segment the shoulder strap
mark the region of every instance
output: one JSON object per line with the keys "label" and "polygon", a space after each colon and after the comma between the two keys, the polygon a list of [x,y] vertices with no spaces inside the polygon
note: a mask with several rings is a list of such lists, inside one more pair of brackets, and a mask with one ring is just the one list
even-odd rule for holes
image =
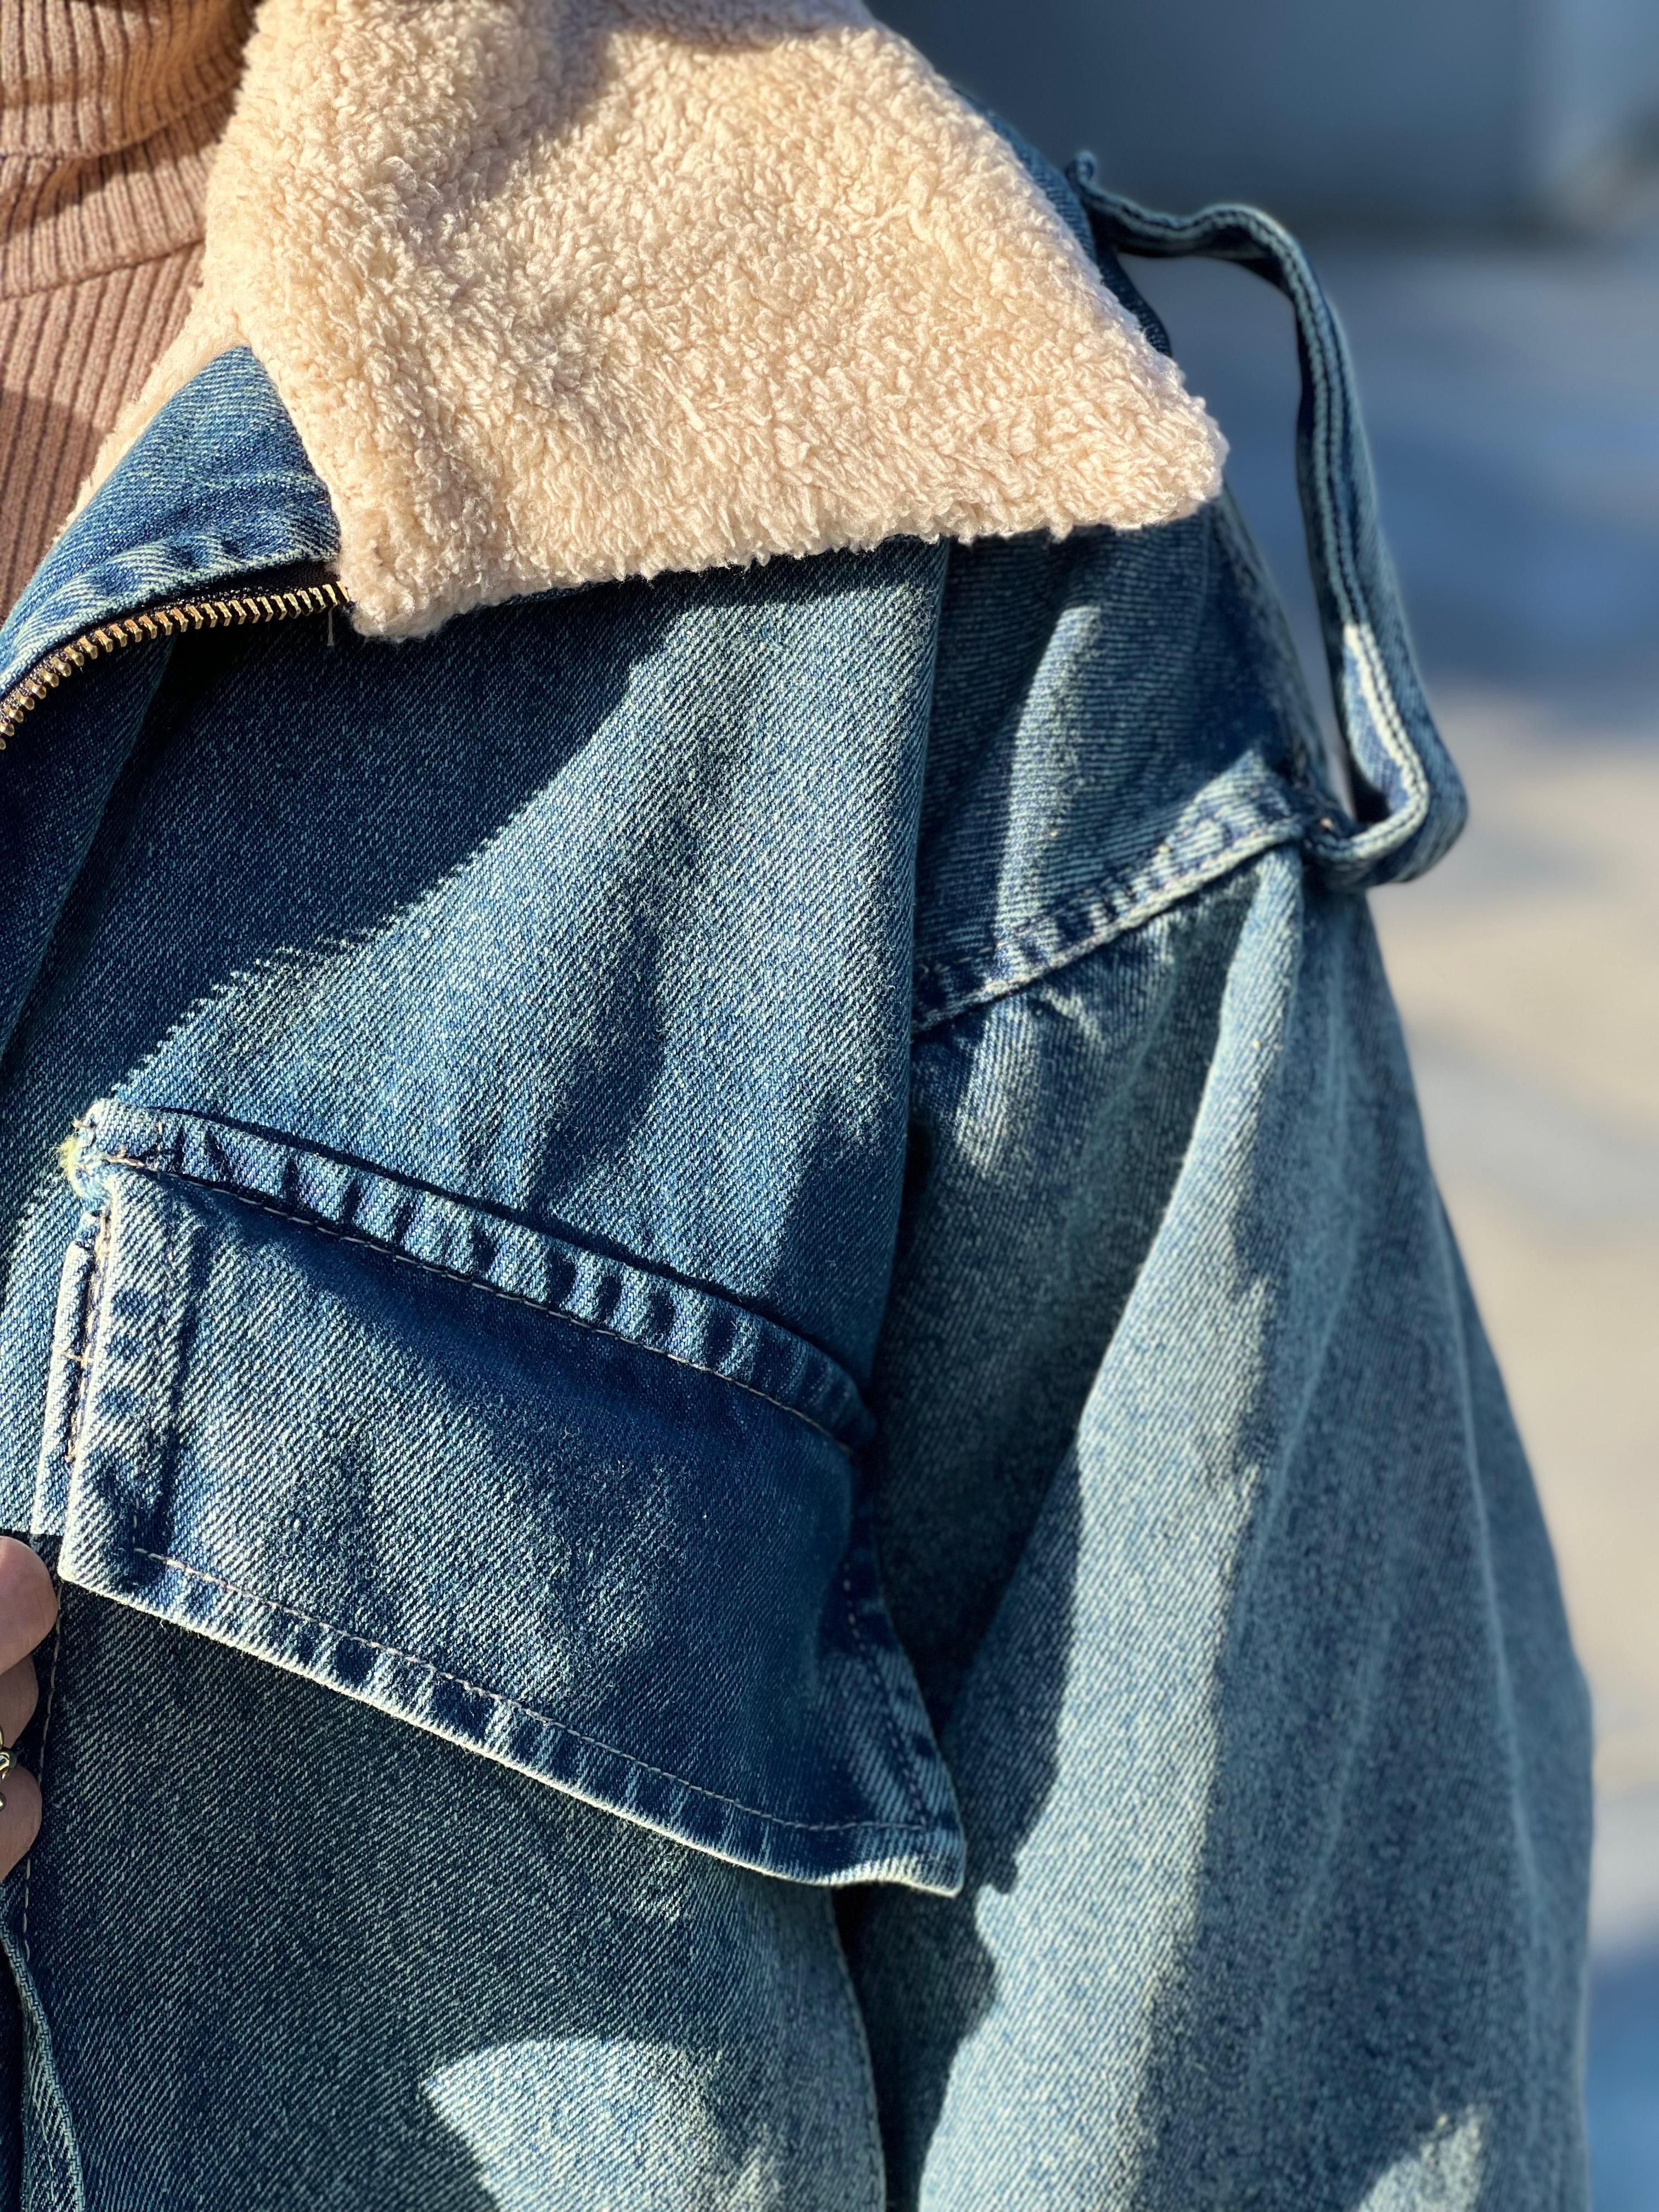
{"label": "shoulder strap", "polygon": [[1157,213],[1099,187],[1091,155],[1084,155],[1069,173],[1088,213],[1097,248],[1149,258],[1207,258],[1237,262],[1284,293],[1294,312],[1302,382],[1296,441],[1298,490],[1338,720],[1352,777],[1355,815],[1333,808],[1309,834],[1311,851],[1328,878],[1347,886],[1407,878],[1424,872],[1449,848],[1463,825],[1467,807],[1462,782],[1430,714],[1413,656],[1394,569],[1378,526],[1373,475],[1343,333],[1304,252],[1287,230],[1262,212],[1243,205],[1217,204],[1185,218]]}

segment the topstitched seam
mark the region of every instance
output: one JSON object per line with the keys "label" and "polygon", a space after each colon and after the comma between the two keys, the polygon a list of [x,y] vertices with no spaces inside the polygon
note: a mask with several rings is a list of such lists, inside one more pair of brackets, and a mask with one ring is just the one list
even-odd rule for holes
{"label": "topstitched seam", "polygon": [[850,1556],[842,1557],[841,1579],[848,1622],[856,1647],[873,1685],[887,1734],[908,1789],[913,1813],[922,1817],[910,1825],[919,1829],[927,1825],[919,1778],[908,1747],[902,1738],[881,1673],[866,1641],[858,1617],[858,1605],[852,1588]]}
{"label": "topstitched seam", "polygon": [[[53,1629],[52,1651],[37,1762],[36,1780],[44,1802],[47,1747],[55,1703],[56,1681],[64,1631],[60,1601],[58,1615]],[[25,1962],[31,1964],[28,1940],[28,1924],[34,1847],[33,1844],[25,1862],[21,1911],[20,1939]]]}
{"label": "topstitched seam", "polygon": [[70,1387],[72,1392],[65,1436],[64,1459],[72,1468],[90,1387],[90,1374],[98,1316],[98,1305],[110,1234],[109,1214],[106,1207],[94,1236],[87,1278],[83,1286],[76,1349],[64,1353],[64,1362],[74,1370]]}
{"label": "topstitched seam", "polygon": [[673,1352],[647,1343],[605,1323],[570,1312],[564,1306],[502,1287],[486,1279],[404,1251],[398,1247],[344,1229],[322,1217],[285,1209],[262,1193],[240,1183],[211,1178],[120,1147],[99,1147],[97,1157],[112,1164],[175,1179],[196,1187],[222,1191],[280,1219],[481,1291],[603,1336],[745,1393],[811,1428],[850,1459],[854,1448],[813,1416],[749,1382]]}
{"label": "topstitched seam", "polygon": [[852,1821],[831,1823],[789,1820],[702,1787],[569,1726],[504,1692],[486,1687],[440,1667],[420,1655],[343,1629],[323,1617],[264,1595],[191,1563],[135,1545],[133,1553],[193,1579],[216,1586],[265,1611],[286,1615],[322,1630],[343,1642],[411,1664],[434,1679],[518,1712],[557,1735],[613,1758],[690,1794],[772,1826],[811,1833],[854,1832],[918,1834],[931,1832],[932,1823]]}
{"label": "topstitched seam", "polygon": [[[1255,832],[1239,836],[1210,863],[1175,878],[1119,914],[1101,915],[1091,924],[1085,918],[1091,910],[1097,915],[1101,902],[1096,897],[1053,909],[1020,933],[1026,937],[1045,927],[1064,927],[1076,914],[1085,933],[1060,950],[1037,955],[1029,969],[1024,960],[1017,975],[985,974],[971,956],[950,956],[918,972],[921,1003],[913,1007],[911,1035],[915,1041],[982,1006],[1018,996],[1138,930],[1196,894],[1213,889],[1220,881],[1307,834],[1298,820],[1289,816],[1280,822],[1265,822]],[[994,956],[1021,956],[1020,939],[1012,936],[990,949]],[[981,975],[977,982],[952,987],[952,967]]]}

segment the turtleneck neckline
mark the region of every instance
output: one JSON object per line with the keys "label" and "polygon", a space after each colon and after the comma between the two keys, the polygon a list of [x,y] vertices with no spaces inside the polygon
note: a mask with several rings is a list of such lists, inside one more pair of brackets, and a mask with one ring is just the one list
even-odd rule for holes
{"label": "turtleneck neckline", "polygon": [[208,163],[231,109],[254,0],[0,0],[0,299],[36,293],[181,251],[200,241]]}
{"label": "turtleneck neckline", "polygon": [[0,158],[109,155],[131,149],[234,91],[254,0],[0,0]]}
{"label": "turtleneck neckline", "polygon": [[199,272],[208,172],[231,112],[255,0],[0,0],[0,614],[9,606],[70,507],[101,438],[180,325]]}

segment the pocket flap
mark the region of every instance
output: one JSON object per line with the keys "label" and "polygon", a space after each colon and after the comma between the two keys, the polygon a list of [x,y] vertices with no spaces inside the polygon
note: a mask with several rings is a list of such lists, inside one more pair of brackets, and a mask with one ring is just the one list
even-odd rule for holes
{"label": "pocket flap", "polygon": [[[64,1578],[288,1668],[691,1845],[779,1876],[824,1884],[880,1879],[948,1893],[961,1884],[963,1844],[947,1778],[880,1596],[847,1439],[791,1404],[627,1334],[629,1314],[669,1332],[681,1286],[589,1254],[609,1324],[416,1253],[440,1231],[445,1249],[520,1280],[564,1280],[575,1248],[441,1199],[285,1152],[288,1202],[212,1182],[228,1139],[143,1116],[145,1155],[93,1120],[78,1170],[91,1209],[64,1270],[40,1510],[62,1530]],[[769,1374],[811,1373],[825,1357],[753,1316],[691,1291],[704,1341],[771,1331]],[[292,1202],[311,1168],[349,1188],[349,1232]]]}

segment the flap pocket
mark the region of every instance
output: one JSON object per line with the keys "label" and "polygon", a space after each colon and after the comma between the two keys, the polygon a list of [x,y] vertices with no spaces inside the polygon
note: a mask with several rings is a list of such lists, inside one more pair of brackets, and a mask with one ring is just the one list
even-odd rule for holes
{"label": "flap pocket", "polygon": [[[847,1439],[825,1423],[825,1355],[743,1310],[435,1195],[252,1138],[112,1109],[144,1130],[144,1152],[95,1115],[78,1167],[90,1210],[65,1267],[39,1505],[44,1525],[62,1525],[64,1578],[261,1656],[701,1849],[777,1875],[817,1883],[879,1879],[949,1893],[962,1881],[962,1841],[945,1773],[880,1598]],[[749,1343],[751,1371],[802,1379],[813,1413],[702,1364]],[[326,1190],[331,1223],[305,1204]]]}

